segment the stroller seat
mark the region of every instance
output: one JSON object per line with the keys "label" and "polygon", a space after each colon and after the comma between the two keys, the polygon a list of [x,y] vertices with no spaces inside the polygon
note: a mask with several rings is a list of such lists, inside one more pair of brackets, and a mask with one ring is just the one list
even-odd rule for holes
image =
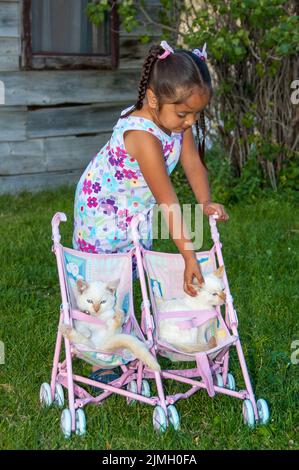
{"label": "stroller seat", "polygon": [[[88,282],[99,281],[107,282],[113,279],[121,279],[116,292],[116,304],[118,308],[124,312],[124,322],[122,326],[122,332],[130,334],[144,339],[138,324],[132,311],[133,302],[131,285],[133,280],[130,275],[131,267],[131,253],[118,255],[115,257],[90,254],[63,247],[66,286],[70,303],[70,318],[92,323],[101,323],[100,321],[82,312],[78,311],[74,294],[75,284],[78,279],[84,279]],[[78,357],[93,365],[108,369],[126,364],[137,358],[129,351],[124,349],[121,351],[113,353],[98,352],[80,344],[72,345],[71,350]]]}
{"label": "stroller seat", "polygon": [[[230,346],[236,342],[239,336],[231,334],[224,320],[219,306],[212,310],[197,311],[185,311],[161,312],[159,308],[163,300],[173,300],[181,298],[184,294],[182,287],[183,281],[184,261],[180,254],[168,254],[142,249],[145,269],[148,280],[152,308],[155,320],[156,329],[155,338],[159,353],[161,355],[168,358],[173,362],[180,361],[190,361],[190,358],[194,357],[194,353],[189,353],[183,352],[167,342],[160,339],[159,334],[159,325],[161,320],[170,319],[177,319],[176,323],[182,330],[202,325],[215,317],[217,318],[217,331],[211,331],[209,324],[205,333],[207,343],[213,333],[217,339],[217,345],[206,352],[211,359],[220,358],[225,354]],[[214,247],[209,251],[195,253],[203,275],[208,274],[217,269]]]}

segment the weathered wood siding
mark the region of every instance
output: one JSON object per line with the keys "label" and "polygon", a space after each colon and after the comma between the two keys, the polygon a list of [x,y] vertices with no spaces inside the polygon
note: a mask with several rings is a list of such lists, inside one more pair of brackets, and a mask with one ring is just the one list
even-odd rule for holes
{"label": "weathered wood siding", "polygon": [[[119,69],[111,71],[104,70],[26,71],[20,69],[21,39],[21,0],[0,0],[0,79],[5,87],[5,100],[4,105],[0,103],[0,193],[13,193],[24,190],[35,191],[53,187],[63,184],[72,184],[76,182],[83,170],[94,155],[108,141],[113,126],[118,118],[121,110],[136,100],[141,67],[140,66],[150,45],[142,45],[138,40],[138,32],[128,33],[121,28],[120,35]],[[154,8],[158,2],[150,1],[150,9]]]}
{"label": "weathered wood siding", "polygon": [[121,110],[134,101],[136,94],[137,81],[135,71],[94,71],[0,72],[0,79],[5,83],[5,106],[0,106],[0,193],[14,192],[27,189],[33,191],[58,185],[74,183],[93,156],[108,141],[113,126],[117,120]]}
{"label": "weathered wood siding", "polygon": [[139,71],[133,70],[119,70],[109,71],[99,70],[95,71],[91,70],[75,71],[70,70],[68,71],[33,71],[7,72],[0,72],[0,79],[5,83],[5,106],[48,106],[76,104],[98,103],[107,105],[127,102],[137,95],[137,83],[139,79]]}
{"label": "weathered wood siding", "polygon": [[11,193],[23,190],[36,191],[60,185],[66,185],[75,183],[78,179],[83,169],[91,159],[98,149],[106,143],[110,136],[110,132],[105,134],[103,133],[90,137],[69,137],[45,139],[38,139],[28,140],[24,142],[0,143],[0,155],[7,155],[8,157],[1,160],[0,169],[0,175],[1,193]]}
{"label": "weathered wood siding", "polygon": [[0,3],[0,71],[8,71],[19,70],[20,42],[20,6],[18,0],[1,0]]}

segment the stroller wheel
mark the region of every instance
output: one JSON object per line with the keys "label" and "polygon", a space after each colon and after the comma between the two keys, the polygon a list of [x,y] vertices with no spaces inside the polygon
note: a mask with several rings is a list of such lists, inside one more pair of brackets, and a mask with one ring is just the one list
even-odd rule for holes
{"label": "stroller wheel", "polygon": [[163,433],[166,431],[168,423],[167,422],[167,418],[165,413],[162,407],[158,405],[157,405],[154,410],[153,417],[153,425],[155,430],[161,433]]}
{"label": "stroller wheel", "polygon": [[60,423],[62,432],[65,438],[70,438],[72,430],[72,424],[71,413],[69,409],[64,409],[61,415],[61,421]]}
{"label": "stroller wheel", "polygon": [[151,395],[149,382],[146,380],[142,380],[142,387],[141,392],[142,396],[149,398]]}
{"label": "stroller wheel", "polygon": [[60,408],[63,408],[64,404],[64,393],[62,385],[58,383],[56,383],[55,388],[55,392],[54,399],[53,403]]}
{"label": "stroller wheel", "polygon": [[216,385],[219,387],[223,388],[224,386],[224,384],[222,376],[220,373],[217,373],[216,376]]}
{"label": "stroller wheel", "polygon": [[78,436],[82,436],[86,434],[86,418],[83,409],[78,408],[76,411],[76,433]]}
{"label": "stroller wheel", "polygon": [[48,383],[44,383],[41,385],[39,397],[40,397],[40,402],[43,407],[50,407],[52,404],[52,399],[51,388],[49,384]]}
{"label": "stroller wheel", "polygon": [[270,416],[269,408],[267,403],[266,400],[262,399],[258,399],[260,400],[257,400],[257,407],[259,418],[259,420],[260,424],[265,425],[268,423]]}
{"label": "stroller wheel", "polygon": [[[127,385],[127,391],[138,394],[137,393],[137,382],[134,380]],[[128,405],[134,405],[136,404],[136,400],[128,397],[126,399]]]}
{"label": "stroller wheel", "polygon": [[175,406],[173,405],[169,405],[167,408],[168,414],[168,418],[174,429],[176,431],[180,429],[180,418],[177,410]]}
{"label": "stroller wheel", "polygon": [[244,422],[248,427],[253,428],[255,425],[255,418],[254,411],[252,403],[249,399],[245,399],[243,403],[243,407],[242,410]]}
{"label": "stroller wheel", "polygon": [[230,373],[228,373],[227,378],[227,382],[226,387],[230,390],[234,391],[236,390],[236,386],[234,376]]}

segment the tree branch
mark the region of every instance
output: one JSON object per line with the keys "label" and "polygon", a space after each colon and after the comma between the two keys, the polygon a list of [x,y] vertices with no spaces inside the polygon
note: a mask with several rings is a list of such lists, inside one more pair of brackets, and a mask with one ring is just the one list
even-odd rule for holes
{"label": "tree branch", "polygon": [[175,28],[173,28],[167,25],[163,25],[163,24],[153,20],[146,11],[140,3],[138,6],[140,10],[145,17],[146,19],[149,23],[159,27],[165,29],[174,33],[177,33],[177,29]]}

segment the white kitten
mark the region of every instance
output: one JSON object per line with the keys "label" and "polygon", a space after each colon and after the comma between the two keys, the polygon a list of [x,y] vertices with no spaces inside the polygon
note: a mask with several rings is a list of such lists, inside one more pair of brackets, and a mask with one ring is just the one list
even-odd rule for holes
{"label": "white kitten", "polygon": [[64,324],[59,327],[62,334],[75,344],[79,344],[87,346],[93,349],[98,349],[102,352],[113,352],[122,348],[130,350],[134,355],[152,369],[159,371],[160,367],[156,360],[151,354],[143,343],[136,337],[126,334],[121,333],[124,316],[122,311],[115,309],[115,291],[119,282],[114,282],[104,283],[100,281],[89,283],[79,279],[76,284],[76,289],[75,294],[77,305],[80,311],[87,313],[105,322],[105,325],[98,325],[74,319],[75,329]]}
{"label": "white kitten", "polygon": [[[170,318],[160,321],[159,326],[159,338],[171,344],[178,349],[190,353],[204,351],[211,349],[217,346],[215,334],[217,330],[217,319],[213,319],[209,320],[202,325],[188,329],[181,329],[177,324],[178,322],[190,320],[190,318],[184,317],[178,318]],[[223,265],[211,274],[204,275],[204,283],[202,286],[194,285],[198,293],[194,298],[185,293],[183,298],[165,301],[157,299],[158,308],[160,312],[191,311],[197,311],[197,315],[200,319],[200,310],[212,310],[215,306],[223,304],[226,298],[224,290],[224,285],[221,279],[223,272]],[[213,327],[214,334],[207,343],[205,336],[206,329]]]}

